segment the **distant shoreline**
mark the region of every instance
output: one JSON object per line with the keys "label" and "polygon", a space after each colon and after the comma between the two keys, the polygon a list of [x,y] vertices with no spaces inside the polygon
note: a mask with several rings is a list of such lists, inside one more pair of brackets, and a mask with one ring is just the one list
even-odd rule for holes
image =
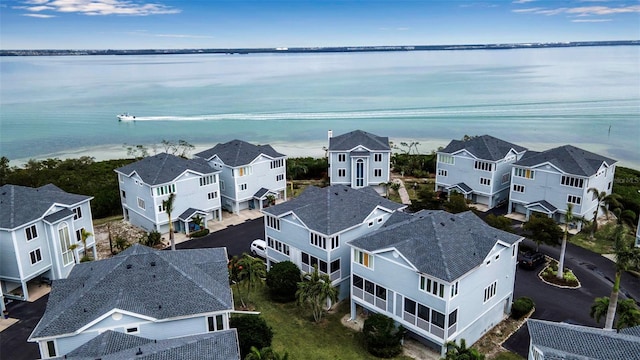
{"label": "distant shoreline", "polygon": [[616,41],[594,41],[531,43],[489,44],[443,45],[412,45],[390,46],[355,46],[333,47],[288,47],[266,48],[222,48],[200,49],[145,49],[123,50],[112,49],[98,50],[50,49],[28,50],[0,50],[0,56],[70,56],[93,55],[167,55],[190,54],[240,54],[238,55],[261,53],[316,53],[373,52],[410,51],[445,51],[468,50],[500,50],[544,48],[584,47],[607,46],[640,46],[640,40],[618,40]]}

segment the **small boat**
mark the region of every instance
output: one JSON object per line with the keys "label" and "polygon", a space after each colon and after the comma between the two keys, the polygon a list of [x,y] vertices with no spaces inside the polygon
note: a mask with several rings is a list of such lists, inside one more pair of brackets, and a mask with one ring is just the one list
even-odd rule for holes
{"label": "small boat", "polygon": [[118,120],[121,121],[131,121],[135,120],[135,116],[131,115],[128,113],[122,113],[124,114],[117,115]]}

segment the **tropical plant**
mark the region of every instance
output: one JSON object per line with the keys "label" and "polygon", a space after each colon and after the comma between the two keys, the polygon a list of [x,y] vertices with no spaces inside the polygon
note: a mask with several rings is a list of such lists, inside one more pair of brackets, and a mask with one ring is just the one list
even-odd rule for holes
{"label": "tropical plant", "polygon": [[515,319],[519,319],[521,318],[532,310],[534,306],[534,303],[532,299],[528,297],[520,297],[513,302],[511,316]]}
{"label": "tropical plant", "polygon": [[448,212],[453,213],[460,213],[469,210],[466,200],[462,194],[455,192],[450,194],[448,201],[444,203],[444,207]]}
{"label": "tropical plant", "polygon": [[283,261],[272,265],[266,276],[266,283],[268,287],[271,298],[276,301],[285,302],[294,301],[297,288],[297,284],[301,281],[301,272],[297,265],[290,261]]}
{"label": "tropical plant", "polygon": [[67,248],[72,252],[73,260],[74,258],[74,263],[78,263],[77,258],[76,260],[76,255],[75,250],[80,246],[76,243],[72,244]]}
{"label": "tropical plant", "polygon": [[600,209],[605,215],[608,221],[610,212],[609,207],[612,206],[617,208],[621,206],[619,201],[620,195],[612,193],[608,194],[604,191],[599,191],[599,189],[593,187],[588,189],[588,193],[592,193],[594,197],[597,201],[597,205],[594,212],[593,223],[591,229],[590,238],[593,239],[594,233],[597,231],[598,225],[597,219]]}
{"label": "tropical plant", "polygon": [[84,257],[88,257],[87,246],[87,241],[90,236],[93,236],[93,234],[85,229],[83,228],[82,227],[80,235],[81,237],[81,241],[83,245],[84,255]]}
{"label": "tropical plant", "polygon": [[243,268],[240,262],[240,258],[235,255],[228,261],[229,280],[231,286],[235,285],[237,290],[238,295],[243,308],[247,308],[246,307],[242,293],[241,283],[244,279],[244,273],[242,272]]}
{"label": "tropical plant", "polygon": [[[624,299],[618,301],[616,308],[616,314],[618,318],[615,327],[618,332],[621,329],[640,325],[640,310],[633,299]],[[606,317],[609,308],[610,298],[608,297],[597,297],[595,300],[590,309],[590,316],[595,319],[598,324],[603,317]]]}
{"label": "tropical plant", "polygon": [[230,318],[230,328],[237,328],[238,339],[241,358],[245,357],[251,352],[251,348],[254,347],[260,349],[270,347],[273,337],[273,330],[260,315],[243,315],[235,316],[235,315]]}
{"label": "tropical plant", "polygon": [[303,281],[298,283],[298,289],[296,293],[297,304],[303,307],[307,306],[311,309],[314,320],[316,323],[321,321],[328,300],[333,303],[338,301],[338,292],[337,288],[333,287],[329,276],[325,274],[319,274],[317,266],[315,264],[313,272],[307,273],[303,276]]}
{"label": "tropical plant", "polygon": [[633,269],[637,269],[640,264],[640,248],[638,248],[633,245],[633,239],[627,235],[626,228],[622,225],[618,225],[613,236],[615,263],[615,268],[616,270],[614,283],[610,297],[609,304],[605,321],[605,329],[612,329],[618,301],[621,277],[623,272]]}
{"label": "tropical plant", "polygon": [[362,332],[367,350],[374,356],[384,358],[390,358],[399,355],[402,351],[402,340],[406,331],[402,326],[396,327],[393,319],[385,315],[376,313],[369,316],[364,322]]}
{"label": "tropical plant", "polygon": [[257,285],[262,284],[263,280],[266,275],[266,267],[264,262],[258,258],[252,256],[244,252],[243,257],[238,260],[239,270],[239,277],[241,280],[241,282],[245,284],[247,291],[247,297],[248,299],[252,289],[254,289]]}
{"label": "tropical plant", "polygon": [[197,227],[202,228],[204,227],[204,219],[198,214],[196,214],[191,220]]}
{"label": "tropical plant", "polygon": [[146,246],[153,247],[160,244],[162,240],[161,235],[157,230],[153,230],[147,234],[142,238],[140,242],[144,245]]}
{"label": "tropical plant", "polygon": [[467,348],[465,339],[460,339],[460,345],[458,345],[454,342],[450,341],[445,344],[447,349],[445,357],[442,359],[447,360],[485,360],[485,355],[481,354],[477,349],[471,348]]}
{"label": "tropical plant", "polygon": [[282,355],[277,352],[270,347],[266,347],[261,349],[259,349],[252,345],[251,351],[243,360],[288,360],[290,355],[286,352]]}
{"label": "tropical plant", "polygon": [[173,225],[172,214],[175,198],[175,193],[170,193],[167,199],[162,201],[162,205],[166,212],[168,217],[169,227],[169,237],[171,245],[171,250],[175,250],[175,242],[173,230]]}
{"label": "tropical plant", "polygon": [[584,218],[574,216],[573,211],[573,204],[567,202],[567,207],[566,211],[564,215],[564,223],[565,223],[563,236],[561,245],[561,249],[558,264],[557,278],[562,280],[564,273],[564,264],[566,249],[568,233],[569,225],[577,221],[583,223],[587,222]]}
{"label": "tropical plant", "polygon": [[528,233],[530,238],[536,243],[536,252],[538,252],[540,244],[544,243],[553,246],[557,246],[562,235],[562,231],[558,225],[553,219],[543,215],[536,214],[532,214],[527,222],[523,224],[522,229]]}

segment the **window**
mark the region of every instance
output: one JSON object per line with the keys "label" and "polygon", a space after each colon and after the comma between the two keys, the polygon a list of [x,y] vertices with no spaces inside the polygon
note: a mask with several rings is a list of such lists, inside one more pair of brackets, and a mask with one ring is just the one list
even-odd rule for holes
{"label": "window", "polygon": [[72,263],[74,259],[73,258],[73,254],[70,249],[71,243],[69,234],[69,230],[66,224],[61,224],[58,229],[59,240],[63,261],[64,267]]}
{"label": "window", "polygon": [[[168,185],[160,186],[156,188],[156,196],[160,196],[165,195],[176,192],[175,184],[170,184]],[[200,180],[201,185],[202,187],[202,177]]]}
{"label": "window", "polygon": [[382,175],[382,169],[374,169],[374,176],[377,177],[381,177]]}
{"label": "window", "polygon": [[207,185],[216,183],[216,175],[208,175],[200,178],[200,186],[205,186]]}
{"label": "window", "polygon": [[31,265],[34,265],[42,261],[41,249],[39,248],[36,249],[30,252],[30,257]]}
{"label": "window", "polygon": [[458,293],[459,282],[457,281],[450,286],[451,290],[451,298],[455,297]]}
{"label": "window", "polygon": [[166,204],[164,203],[158,205],[158,213],[161,213],[166,212]]}
{"label": "window", "polygon": [[[416,302],[408,298],[405,298],[404,301],[404,311],[410,314],[415,315],[416,315]],[[427,314],[427,320],[428,318],[428,312]]]}
{"label": "window", "polygon": [[507,172],[502,175],[501,183],[504,184],[508,183],[510,179],[510,173]]}
{"label": "window", "polygon": [[243,167],[236,169],[237,171],[238,177],[247,176],[252,174],[252,167],[248,166],[244,167]]}
{"label": "window", "polygon": [[335,235],[337,236],[331,237],[331,248],[332,250],[338,248],[340,245],[339,239],[339,235]]}
{"label": "window", "polygon": [[247,189],[247,184],[245,183],[243,184],[239,184],[238,187],[239,191],[242,191]]}
{"label": "window", "polygon": [[447,164],[454,164],[454,157],[450,155],[440,154],[438,154],[438,162],[444,163]]}
{"label": "window", "polygon": [[284,165],[284,160],[282,159],[279,159],[271,161],[270,169],[271,167],[271,169],[283,167]]}
{"label": "window", "polygon": [[513,187],[513,191],[516,192],[524,193],[525,191],[525,186],[517,184],[514,184]]}
{"label": "window", "polygon": [[310,243],[315,246],[324,249],[326,249],[326,239],[325,237],[315,233],[310,233]]}
{"label": "window", "polygon": [[568,203],[579,205],[581,204],[581,197],[573,195],[568,195],[567,200]]}
{"label": "window", "polygon": [[224,329],[224,325],[223,316],[221,315],[217,315],[215,316],[211,316],[207,317],[208,332],[209,331],[210,332],[222,330]]}
{"label": "window", "polygon": [[52,341],[47,341],[46,343],[48,355],[50,357],[56,357],[57,355],[56,351],[55,342],[51,340]]}
{"label": "window", "polygon": [[84,229],[85,228],[80,228],[75,231],[76,239],[77,242],[81,242],[82,240],[82,232]]}
{"label": "window", "polygon": [[457,309],[455,310],[449,314],[448,327],[450,327],[456,324],[457,322]]}
{"label": "window", "polygon": [[225,185],[224,181],[221,180],[220,183],[220,188],[221,190],[225,190]]}
{"label": "window", "polygon": [[346,154],[342,153],[340,154],[338,154],[338,161],[341,162],[345,162],[346,160]]}
{"label": "window", "polygon": [[530,179],[534,179],[534,170],[519,168],[514,168],[514,176]]}
{"label": "window", "polygon": [[139,328],[137,327],[130,327],[125,329],[126,333],[137,333],[139,332]]}
{"label": "window", "polygon": [[421,304],[418,304],[418,318],[419,318],[427,322],[429,322],[430,318],[430,308],[427,307]]}
{"label": "window", "polygon": [[431,315],[431,323],[436,326],[440,328],[444,328],[445,316],[444,314],[439,312],[435,310],[432,310]]}
{"label": "window", "polygon": [[374,161],[377,162],[382,162],[382,159],[383,157],[381,153],[378,153],[374,154]]}
{"label": "window", "polygon": [[278,174],[276,177],[276,181],[280,181],[284,180],[284,174]]}
{"label": "window", "polygon": [[74,214],[74,220],[76,220],[82,218],[82,212],[80,207],[77,207],[72,210]]}
{"label": "window", "polygon": [[612,189],[611,188],[612,182],[609,182],[608,185],[608,190]]}
{"label": "window", "polygon": [[440,298],[444,298],[444,284],[432,279],[426,277],[420,274],[420,281],[419,288],[424,291]]}
{"label": "window", "polygon": [[484,302],[486,302],[490,299],[496,295],[497,287],[497,280],[490,285],[484,289]]}
{"label": "window", "polygon": [[145,202],[144,200],[138,197],[137,200],[137,204],[139,208],[144,210],[146,209]]}
{"label": "window", "polygon": [[212,200],[217,198],[218,196],[217,191],[213,191],[215,192],[210,192],[207,194],[208,200]]}
{"label": "window", "polygon": [[288,245],[281,242],[270,237],[267,237],[267,246],[277,251],[286,255],[290,255],[290,249]]}
{"label": "window", "polygon": [[346,169],[338,169],[338,176],[341,177],[345,177],[346,175]]}
{"label": "window", "polygon": [[123,189],[121,192],[121,195],[124,200],[125,198],[126,200],[126,193]]}
{"label": "window", "polygon": [[448,175],[448,171],[444,169],[438,169],[438,175],[441,176],[446,176]]}
{"label": "window", "polygon": [[493,163],[482,161],[476,160],[474,164],[474,168],[479,170],[486,171],[492,171],[493,169]]}
{"label": "window", "polygon": [[584,179],[568,176],[563,175],[561,178],[561,184],[567,186],[579,188],[583,188],[584,183]]}
{"label": "window", "polygon": [[25,233],[26,235],[27,241],[29,241],[33,239],[38,237],[36,225],[35,224],[30,226],[25,229]]}
{"label": "window", "polygon": [[280,230],[280,223],[279,219],[271,216],[265,216],[267,222],[267,226],[271,228],[276,230]]}
{"label": "window", "polygon": [[340,271],[340,259],[339,259],[332,261],[330,264],[330,271],[332,275],[334,273]]}
{"label": "window", "polygon": [[481,176],[480,180],[480,184],[483,185],[490,186],[491,184],[491,179],[487,178],[482,178]]}
{"label": "window", "polygon": [[354,249],[354,261],[368,268],[372,269],[373,267],[373,255],[366,253],[356,249]]}
{"label": "window", "polygon": [[327,274],[328,269],[327,266],[327,262],[316,257],[303,252],[301,252],[302,258],[302,264],[307,265],[302,267],[303,272],[310,272],[314,266],[318,266],[318,271],[322,273]]}

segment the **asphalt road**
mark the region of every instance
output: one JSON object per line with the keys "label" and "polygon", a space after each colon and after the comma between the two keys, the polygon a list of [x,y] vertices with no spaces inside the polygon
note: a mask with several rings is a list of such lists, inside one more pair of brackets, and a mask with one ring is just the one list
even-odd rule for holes
{"label": "asphalt road", "polygon": [[202,248],[227,247],[228,256],[231,257],[235,255],[239,256],[250,251],[250,245],[253,240],[258,239],[264,239],[264,221],[262,217],[254,220],[247,220],[242,224],[229,226],[228,228],[211,233],[203,237],[187,241],[176,245],[176,249],[191,249]]}
{"label": "asphalt road", "polygon": [[14,301],[6,305],[11,317],[20,320],[0,333],[0,359],[27,360],[39,359],[40,355],[37,343],[26,342],[29,336],[39,321],[43,314],[46,306],[48,295],[46,295],[32,303],[28,302]]}

